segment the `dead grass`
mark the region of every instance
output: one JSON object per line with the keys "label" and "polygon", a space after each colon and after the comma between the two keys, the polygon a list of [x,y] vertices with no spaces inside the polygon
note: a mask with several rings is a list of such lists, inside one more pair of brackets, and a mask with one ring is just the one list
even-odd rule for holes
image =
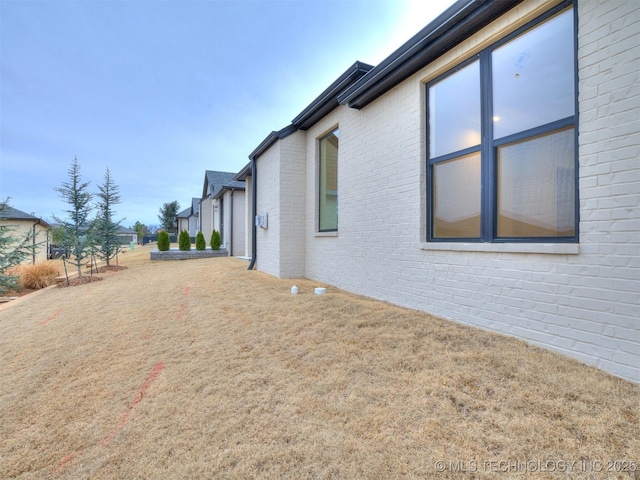
{"label": "dead grass", "polygon": [[24,264],[18,265],[9,270],[7,274],[18,276],[18,285],[19,289],[28,291],[41,289],[55,284],[56,278],[59,274],[59,261],[48,261],[34,264]]}
{"label": "dead grass", "polygon": [[[507,461],[514,465],[503,478],[638,478],[638,472],[614,472],[631,465],[607,463],[640,461],[640,389],[635,385],[566,358],[515,340],[340,291],[328,285],[324,297],[313,294],[317,282],[295,279],[300,295],[288,293],[293,282],[246,270],[246,263],[236,259],[216,258],[178,262],[149,262],[149,246],[124,254],[120,261],[128,269],[105,275],[103,282],[52,290],[0,312],[0,478],[90,478],[94,479],[239,478],[497,478]],[[526,470],[564,466],[564,472]]]}

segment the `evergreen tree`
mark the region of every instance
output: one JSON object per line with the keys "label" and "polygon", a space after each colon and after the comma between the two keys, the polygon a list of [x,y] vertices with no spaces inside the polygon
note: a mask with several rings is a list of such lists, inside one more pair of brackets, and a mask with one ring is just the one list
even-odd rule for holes
{"label": "evergreen tree", "polygon": [[159,252],[160,251],[169,251],[170,249],[170,238],[168,232],[167,232],[163,230],[158,233],[158,239],[157,244]]}
{"label": "evergreen tree", "polygon": [[[35,246],[33,242],[34,237],[31,230],[23,236],[19,237],[13,234],[17,228],[9,225],[0,225],[0,294],[17,287],[18,276],[7,275],[8,270],[17,265],[34,252]],[[8,205],[8,199],[0,201],[0,219],[4,219],[4,213]]]}
{"label": "evergreen tree", "polygon": [[69,206],[69,210],[64,210],[68,215],[68,219],[64,220],[54,216],[55,221],[60,224],[62,240],[65,246],[69,247],[71,257],[70,262],[77,267],[78,277],[82,275],[82,263],[90,254],[90,247],[93,239],[88,234],[89,227],[88,218],[91,211],[91,202],[93,195],[86,190],[90,182],[81,182],[80,167],[76,157],[68,171],[69,182],[63,182],[61,187],[54,188]]}
{"label": "evergreen tree", "polygon": [[110,266],[110,261],[116,254],[120,246],[120,244],[117,234],[121,221],[114,222],[113,217],[115,213],[114,206],[120,203],[119,187],[114,183],[108,167],[104,176],[104,183],[98,186],[99,192],[97,195],[98,199],[97,205],[98,213],[92,231],[95,237],[95,241],[98,246],[97,250],[97,254],[100,259],[105,261],[107,266]]}
{"label": "evergreen tree", "polygon": [[161,221],[160,228],[170,233],[177,233],[176,218],[180,207],[178,201],[174,201],[169,203],[164,203],[162,207],[159,209],[159,213],[158,218]]}
{"label": "evergreen tree", "polygon": [[205,239],[203,233],[199,231],[196,236],[196,250],[201,251],[205,250],[206,248],[206,244]]}
{"label": "evergreen tree", "polygon": [[189,251],[191,248],[191,242],[189,234],[187,230],[182,230],[179,235],[179,249],[182,251]]}
{"label": "evergreen tree", "polygon": [[220,250],[221,244],[221,236],[219,232],[218,231],[214,229],[212,232],[211,236],[210,243],[212,250]]}

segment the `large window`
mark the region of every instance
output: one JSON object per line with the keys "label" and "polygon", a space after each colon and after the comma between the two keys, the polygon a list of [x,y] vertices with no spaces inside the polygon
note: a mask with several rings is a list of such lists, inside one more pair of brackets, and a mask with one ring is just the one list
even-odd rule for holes
{"label": "large window", "polygon": [[559,7],[534,25],[503,40],[428,85],[428,240],[433,241],[577,241],[576,116],[574,22],[572,9]]}
{"label": "large window", "polygon": [[339,130],[336,129],[319,140],[320,153],[319,170],[319,232],[337,231],[338,227],[338,156]]}

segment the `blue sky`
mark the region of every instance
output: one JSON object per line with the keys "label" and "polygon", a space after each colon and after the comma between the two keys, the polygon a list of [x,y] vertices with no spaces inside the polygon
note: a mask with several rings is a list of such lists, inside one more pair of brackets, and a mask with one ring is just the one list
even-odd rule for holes
{"label": "blue sky", "polygon": [[122,203],[116,207],[116,216],[126,227],[136,222],[158,225],[157,213],[163,203],[178,200],[182,209],[202,193],[205,169],[237,172],[248,163],[248,156],[270,132],[284,127],[356,60],[376,65],[448,7],[454,0],[260,0],[138,1],[50,0],[0,0],[0,198],[11,197],[11,206],[49,220],[68,208],[54,188],[61,185],[74,158],[78,157],[83,181],[91,181],[90,190],[96,192],[107,167],[120,190]]}

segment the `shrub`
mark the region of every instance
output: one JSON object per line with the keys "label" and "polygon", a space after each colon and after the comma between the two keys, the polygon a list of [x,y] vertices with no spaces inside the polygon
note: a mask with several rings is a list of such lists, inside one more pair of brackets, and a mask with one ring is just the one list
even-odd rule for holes
{"label": "shrub", "polygon": [[158,237],[158,241],[157,243],[159,252],[160,251],[168,251],[170,248],[170,238],[168,232],[167,232],[163,230],[159,232]]}
{"label": "shrub", "polygon": [[179,242],[179,249],[182,251],[189,251],[191,248],[191,242],[189,234],[187,230],[182,230],[179,235],[178,244]]}
{"label": "shrub", "polygon": [[221,242],[221,238],[220,233],[216,230],[214,228],[211,235],[211,239],[210,243],[212,250],[220,250]]}
{"label": "shrub", "polygon": [[41,289],[47,287],[56,283],[56,278],[58,275],[58,267],[56,263],[52,262],[44,262],[37,264],[27,264],[17,266],[11,269],[11,274],[18,276],[18,284],[20,288],[29,289]]}
{"label": "shrub", "polygon": [[204,236],[201,231],[199,231],[196,236],[196,250],[201,251],[205,250],[206,248],[206,244]]}

